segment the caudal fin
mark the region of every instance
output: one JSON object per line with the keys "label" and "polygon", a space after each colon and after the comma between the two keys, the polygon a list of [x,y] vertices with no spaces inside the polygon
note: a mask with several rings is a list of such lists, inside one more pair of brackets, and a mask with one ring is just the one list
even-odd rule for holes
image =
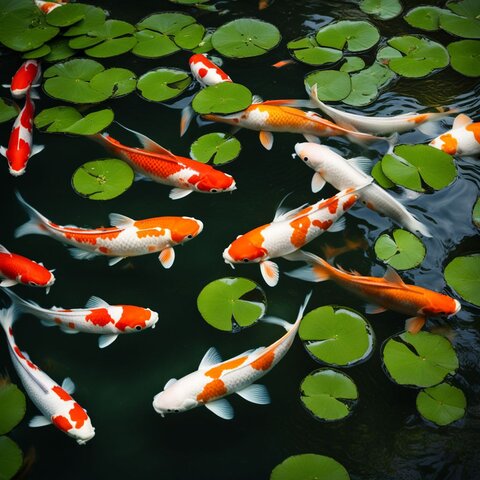
{"label": "caudal fin", "polygon": [[0,309],[0,324],[5,331],[6,334],[8,335],[11,328],[17,317],[16,310],[13,304],[10,307],[2,309]]}
{"label": "caudal fin", "polygon": [[48,230],[46,230],[45,225],[49,223],[49,220],[41,214],[26,202],[17,190],[16,195],[19,202],[25,210],[30,218],[30,220],[16,229],[14,234],[15,238],[18,238],[25,235],[33,234],[48,235]]}
{"label": "caudal fin", "polygon": [[31,308],[36,306],[35,302],[30,303],[20,297],[16,294],[9,288],[1,287],[1,289],[9,298],[11,302],[11,306],[8,308],[12,308],[15,312],[15,314],[21,311],[27,311],[31,310]]}

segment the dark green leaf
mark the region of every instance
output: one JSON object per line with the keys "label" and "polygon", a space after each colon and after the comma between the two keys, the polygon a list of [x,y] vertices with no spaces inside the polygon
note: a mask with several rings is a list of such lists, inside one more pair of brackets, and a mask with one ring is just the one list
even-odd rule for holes
{"label": "dark green leaf", "polygon": [[383,20],[388,20],[394,18],[400,14],[402,10],[402,6],[399,0],[361,0],[360,5],[360,9],[364,12],[371,15]]}
{"label": "dark green leaf", "polygon": [[22,420],[25,415],[26,409],[26,401],[25,396],[22,391],[20,391],[16,385],[4,382],[0,387],[0,434],[2,435],[9,432]]}
{"label": "dark green leaf", "polygon": [[196,23],[196,20],[192,17],[179,12],[167,12],[165,13],[156,13],[148,16],[136,25],[139,30],[148,29],[171,36],[176,35],[180,30],[189,25]]}
{"label": "dark green leaf", "polygon": [[318,70],[308,74],[305,78],[305,82],[310,88],[317,83],[317,92],[318,98],[322,101],[338,101],[343,99],[348,96],[351,90],[351,83],[350,76],[345,71],[327,70]]}
{"label": "dark green leaf", "polygon": [[347,471],[342,465],[332,458],[326,456],[314,454],[303,454],[289,457],[280,464],[275,467],[270,476],[270,480],[349,480],[350,477]]}
{"label": "dark green leaf", "polygon": [[447,49],[450,55],[452,68],[463,75],[470,77],[480,77],[480,41],[476,40],[463,40],[461,41],[453,42],[448,45]]}
{"label": "dark green leaf", "polygon": [[224,82],[219,84],[207,87],[198,92],[193,99],[192,106],[195,111],[200,114],[229,114],[244,110],[252,103],[252,94],[247,88],[240,84],[228,82]]}
{"label": "dark green leaf", "polygon": [[379,40],[380,36],[377,28],[368,22],[364,21],[355,21],[345,20],[343,21],[335,22],[321,28],[316,35],[316,40],[319,45],[329,47],[340,49],[346,48],[352,52],[358,52],[367,50],[375,45]]}
{"label": "dark green leaf", "polygon": [[187,72],[178,69],[168,68],[161,68],[149,71],[140,77],[137,84],[138,89],[144,98],[151,101],[162,102],[176,97],[182,93],[187,88],[191,82],[191,78]]}
{"label": "dark green leaf", "polygon": [[199,138],[191,145],[190,156],[192,158],[203,163],[211,162],[215,165],[222,165],[230,162],[237,158],[241,150],[241,144],[235,137],[222,133],[210,133]]}
{"label": "dark green leaf", "polygon": [[8,121],[17,116],[20,109],[12,100],[4,98],[0,98],[0,123]]}
{"label": "dark green leaf", "polygon": [[474,254],[455,258],[446,266],[444,274],[448,285],[452,288],[467,301],[475,305],[480,306],[480,254]]}
{"label": "dark green leaf", "polygon": [[22,452],[16,443],[6,436],[0,436],[0,479],[5,480],[9,480],[14,477],[22,465],[23,461],[23,456]]}

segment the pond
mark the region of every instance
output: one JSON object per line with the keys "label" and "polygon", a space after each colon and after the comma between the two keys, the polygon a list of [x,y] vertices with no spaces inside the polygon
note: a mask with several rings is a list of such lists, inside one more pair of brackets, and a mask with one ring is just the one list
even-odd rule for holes
{"label": "pond", "polygon": [[[319,194],[311,191],[312,170],[292,155],[296,143],[305,141],[298,133],[276,133],[271,151],[263,148],[255,131],[243,129],[234,135],[242,145],[238,159],[218,168],[234,177],[237,190],[216,194],[193,193],[176,201],[169,199],[169,187],[149,181],[137,181],[119,197],[104,201],[83,198],[72,189],[72,174],[87,161],[116,157],[86,136],[48,133],[34,129],[34,142],[46,148],[30,160],[24,176],[10,176],[5,159],[0,169],[2,216],[0,243],[10,250],[55,268],[56,281],[50,293],[22,286],[14,287],[16,293],[45,307],[82,308],[93,294],[113,305],[127,304],[148,307],[160,315],[155,329],[120,337],[106,349],[98,349],[96,334],[67,335],[57,328],[46,328],[31,315],[25,314],[14,327],[17,344],[57,383],[70,376],[76,385],[75,398],[88,412],[96,429],[94,438],[82,447],[52,426],[30,429],[27,420],[40,413],[28,399],[26,417],[9,435],[23,450],[26,464],[22,478],[162,478],[174,480],[267,480],[275,467],[292,455],[311,453],[331,457],[344,466],[353,480],[420,479],[427,480],[479,478],[478,438],[480,427],[480,360],[479,307],[463,299],[445,282],[444,269],[453,258],[479,252],[478,229],[471,220],[480,185],[478,156],[454,156],[455,179],[437,190],[428,187],[424,193],[398,188],[389,191],[429,228],[432,238],[419,235],[427,255],[399,273],[404,281],[449,295],[461,302],[463,310],[450,318],[430,318],[423,329],[445,340],[453,366],[447,381],[464,392],[467,403],[465,417],[443,427],[422,418],[415,406],[419,389],[393,382],[381,359],[390,337],[404,333],[405,315],[391,311],[374,315],[365,313],[365,301],[333,282],[307,283],[283,274],[303,265],[279,259],[280,279],[276,287],[267,286],[257,265],[238,265],[232,270],[221,254],[238,235],[272,221],[282,198],[290,209],[337,193],[328,183]],[[359,336],[374,331],[361,361],[318,362],[297,335],[286,357],[259,382],[268,388],[272,403],[259,406],[235,395],[228,397],[236,416],[225,421],[204,408],[160,417],[152,407],[152,399],[171,378],[181,378],[196,370],[206,351],[213,345],[225,360],[250,349],[270,345],[284,334],[282,327],[261,321],[232,333],[216,329],[204,320],[197,307],[197,297],[207,284],[223,277],[245,277],[260,285],[266,296],[267,314],[293,322],[309,290],[313,293],[305,312],[329,305],[329,318],[338,313]],[[384,21],[361,11],[357,1],[276,0],[260,11],[258,1],[212,1],[220,12],[176,4],[165,0],[125,2],[97,1],[115,19],[135,24],[154,12],[177,11],[192,15],[200,24],[214,29],[234,19],[254,17],[275,25],[281,33],[281,42],[263,55],[242,59],[231,58],[212,52],[232,79],[264,99],[307,99],[303,77],[315,70],[337,70],[344,60],[316,67],[297,61],[276,69],[272,65],[291,57],[286,43],[314,33],[334,20],[367,20],[379,30],[380,40],[364,52],[354,53],[371,66],[379,49],[387,47],[387,39],[402,35],[423,35],[443,46],[460,39],[444,30],[425,32],[408,24],[402,17],[418,3],[402,0],[402,14]],[[156,254],[129,258],[109,267],[104,257],[81,261],[73,258],[66,247],[45,235],[14,238],[14,231],[28,219],[15,195],[17,191],[35,208],[56,224],[95,228],[109,225],[109,214],[118,213],[137,220],[160,216],[187,216],[202,220],[204,227],[197,239],[175,248],[175,260],[170,269],[163,268]],[[477,78],[460,74],[450,66],[434,66],[434,72],[418,79],[397,75],[379,89],[379,96],[362,107],[338,102],[331,105],[359,114],[389,116],[409,112],[454,109],[478,120],[480,116],[480,85]],[[77,106],[82,115],[110,107],[118,123],[144,134],[175,154],[188,158],[192,142],[207,133],[232,131],[230,126],[194,118],[184,136],[179,137],[181,111],[200,87],[193,82],[181,96],[163,103],[148,101],[135,92],[90,107]],[[346,231],[326,233],[304,248],[323,257],[327,246],[340,248],[335,264],[379,278],[385,273],[385,263],[376,256],[375,240],[399,227],[389,219],[357,204],[346,215]],[[334,368],[356,391],[344,401],[350,411],[341,421],[320,421],[302,404],[300,385],[309,374],[322,367]],[[165,57],[150,59],[127,53],[109,58],[96,58],[105,68],[122,67],[140,75],[163,66],[189,72],[190,50],[180,50]],[[335,148],[346,158],[366,156],[374,163],[382,159],[388,147],[386,142],[367,145],[340,137],[324,137],[322,143]],[[22,61],[20,54],[5,48],[1,52],[0,84],[8,84]],[[126,145],[138,146],[136,137],[114,122],[104,130]],[[402,134],[396,144],[426,144],[431,138],[416,129]],[[21,389],[21,384],[5,347],[0,350],[0,367]],[[35,111],[70,103],[53,99],[40,87]],[[13,121],[0,123],[0,143],[6,147]],[[441,132],[451,128],[454,114],[441,121]],[[402,342],[411,346],[415,342],[405,333]],[[430,5],[445,8],[445,1],[431,1]],[[304,341],[318,338],[301,332]],[[11,97],[8,88],[0,96]],[[43,62],[44,71],[53,63]],[[10,301],[2,294],[3,306]]]}

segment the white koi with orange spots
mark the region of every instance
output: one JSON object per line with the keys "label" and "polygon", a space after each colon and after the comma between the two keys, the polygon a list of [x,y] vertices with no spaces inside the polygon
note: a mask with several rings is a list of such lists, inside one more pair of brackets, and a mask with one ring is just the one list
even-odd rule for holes
{"label": "white koi with orange spots", "polygon": [[14,320],[14,307],[0,310],[0,322],[6,334],[11,358],[18,375],[28,396],[43,415],[31,418],[29,425],[34,428],[52,424],[82,445],[94,437],[95,430],[87,413],[70,395],[74,393],[75,386],[69,378],[65,379],[61,387],[28,358],[27,354],[21,351],[16,344],[12,328]]}
{"label": "white koi with orange spots", "polygon": [[282,257],[288,260],[296,260],[295,252],[326,231],[338,231],[344,229],[344,221],[336,222],[347,210],[353,206],[359,196],[355,188],[348,188],[326,200],[322,200],[310,206],[303,206],[287,212],[283,212],[279,209],[272,223],[266,224],[237,237],[223,252],[224,261],[232,266],[236,263],[259,263],[263,278],[269,286],[274,286],[278,283],[279,275],[278,265],[270,259]]}
{"label": "white koi with orange spots", "polygon": [[30,234],[39,234],[48,236],[75,247],[71,251],[72,256],[77,259],[91,259],[99,255],[110,257],[109,265],[113,265],[125,258],[159,252],[159,260],[165,268],[171,268],[175,258],[174,246],[182,244],[198,235],[203,230],[203,223],[199,220],[189,217],[157,217],[140,220],[135,220],[119,214],[110,214],[110,223],[114,226],[105,228],[89,229],[72,226],[63,226],[53,223],[28,204],[17,191],[17,198],[30,217],[30,221],[15,230],[16,238]]}
{"label": "white koi with orange spots", "polygon": [[64,332],[70,334],[81,332],[87,333],[100,334],[98,342],[100,348],[104,348],[114,342],[120,334],[132,333],[155,327],[158,317],[158,313],[147,308],[130,305],[111,305],[98,297],[92,296],[87,302],[85,308],[75,309],[66,309],[58,307],[53,307],[49,309],[41,307],[35,303],[21,298],[10,290],[4,288],[3,290],[9,297],[16,313],[24,312],[40,319],[43,325],[49,327],[58,326]]}
{"label": "white koi with orange spots", "polygon": [[265,386],[254,383],[269,372],[286,354],[290,348],[300,325],[310,294],[308,294],[294,324],[275,318],[264,318],[263,321],[283,326],[288,331],[281,338],[269,346],[247,351],[227,361],[222,361],[216,349],[212,347],[207,352],[199,365],[198,370],[178,380],[174,379],[169,380],[162,391],[153,398],[153,407],[155,411],[163,416],[168,413],[177,413],[186,411],[202,405],[223,419],[232,419],[234,415],[233,409],[228,401],[222,397],[235,393],[248,401],[258,404],[270,404],[270,398]]}
{"label": "white koi with orange spots", "polygon": [[43,13],[47,14],[64,4],[63,2],[54,2],[38,0],[34,0],[36,5]]}
{"label": "white koi with orange spots", "polygon": [[480,122],[473,123],[473,120],[465,114],[460,114],[455,118],[452,129],[432,140],[429,144],[430,145],[451,155],[464,156],[480,154]]}

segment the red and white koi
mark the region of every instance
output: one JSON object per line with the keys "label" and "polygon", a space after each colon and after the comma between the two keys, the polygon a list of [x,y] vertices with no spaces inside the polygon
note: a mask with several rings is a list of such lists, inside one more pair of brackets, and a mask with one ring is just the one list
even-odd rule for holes
{"label": "red and white koi", "polygon": [[39,0],[35,0],[36,5],[43,13],[47,14],[54,10],[55,9],[63,5],[65,3],[45,1]]}
{"label": "red and white koi", "polygon": [[145,177],[156,182],[174,187],[169,194],[171,199],[180,199],[193,192],[212,193],[230,192],[237,189],[233,177],[210,166],[194,160],[176,155],[145,136],[133,130],[123,127],[137,136],[144,148],[133,148],[122,144],[106,133],[95,136],[98,140],[116,155],[128,162],[140,174],[139,178]]}
{"label": "red and white koi", "polygon": [[10,252],[2,245],[0,245],[0,278],[4,278],[0,283],[0,287],[10,287],[14,285],[20,284],[37,287],[44,287],[48,291],[55,281],[53,270],[49,270],[41,264],[20,255]]}
{"label": "red and white koi", "polygon": [[270,259],[282,257],[288,260],[297,260],[295,254],[299,249],[326,231],[334,232],[344,230],[344,219],[338,221],[343,214],[354,205],[359,196],[355,188],[348,188],[326,200],[322,200],[310,206],[303,206],[287,212],[279,208],[272,223],[263,225],[237,237],[223,252],[224,261],[232,266],[236,263],[259,263],[262,275],[266,283],[272,287],[278,283],[279,277],[279,269],[277,264]]}
{"label": "red and white koi", "polygon": [[40,78],[41,74],[41,68],[40,63],[36,60],[26,60],[16,72],[12,78],[10,85],[2,85],[6,88],[10,88],[11,93],[14,98],[22,98],[30,91],[32,98],[39,98],[32,93],[31,89],[38,86],[36,83]]}
{"label": "red and white koi", "polygon": [[109,265],[114,265],[125,258],[160,252],[159,259],[164,268],[171,268],[175,258],[174,246],[182,244],[198,235],[203,230],[203,223],[199,220],[189,217],[157,217],[140,220],[135,220],[120,214],[111,213],[109,217],[112,227],[92,229],[81,228],[73,226],[63,226],[53,223],[28,204],[17,191],[17,198],[30,217],[30,221],[15,230],[15,238],[30,234],[37,234],[49,236],[63,243],[74,246],[70,251],[73,257],[80,260],[89,260],[100,255],[110,257]]}
{"label": "red and white koi", "polygon": [[31,400],[40,411],[42,415],[33,417],[29,423],[29,427],[39,427],[52,424],[60,430],[76,440],[81,446],[94,437],[95,430],[87,413],[71,396],[76,387],[70,378],[65,378],[61,387],[29,359],[28,355],[20,350],[15,341],[12,328],[14,321],[14,307],[9,308],[0,310],[0,323],[6,334],[10,355],[14,366],[26,392]]}
{"label": "red and white koi", "polygon": [[349,273],[342,269],[334,267],[320,257],[308,252],[299,252],[299,256],[303,255],[305,261],[311,265],[287,273],[287,275],[307,281],[319,282],[331,280],[340,286],[366,300],[367,300],[366,313],[371,314],[379,313],[390,310],[413,316],[406,321],[405,328],[411,333],[417,333],[424,325],[427,317],[434,316],[453,316],[461,309],[461,304],[455,299],[422,287],[405,284],[395,270],[388,265],[384,278],[362,276],[356,272]]}
{"label": "red and white koi", "polygon": [[480,122],[474,122],[471,118],[464,114],[460,114],[455,118],[452,129],[432,140],[429,144],[430,145],[451,155],[464,156],[480,154]]}
{"label": "red and white koi", "polygon": [[12,128],[7,149],[0,145],[0,154],[7,158],[10,172],[13,176],[19,176],[24,173],[29,159],[34,155],[40,152],[44,149],[44,145],[33,145],[33,121],[35,108],[30,96],[28,93],[25,100],[25,105],[17,117]]}
{"label": "red and white koi", "polygon": [[81,332],[86,333],[100,334],[98,344],[100,348],[104,348],[114,342],[120,334],[133,333],[154,327],[158,320],[158,313],[147,308],[129,305],[111,305],[98,297],[92,296],[87,302],[85,308],[75,309],[66,309],[58,307],[53,307],[49,309],[41,307],[35,303],[21,298],[10,290],[4,289],[4,291],[9,297],[16,313],[27,313],[39,318],[44,326],[51,327],[58,326],[64,333],[73,334]]}
{"label": "red and white koi", "polygon": [[202,405],[223,419],[232,419],[234,415],[233,409],[229,402],[223,397],[235,393],[248,401],[258,404],[270,404],[270,397],[265,386],[253,383],[269,372],[286,354],[290,348],[297,332],[310,296],[309,293],[300,309],[295,323],[291,324],[283,320],[275,318],[262,318],[264,322],[282,325],[288,332],[270,346],[247,351],[227,361],[222,361],[216,349],[212,347],[207,351],[200,364],[198,370],[178,380],[174,379],[169,380],[162,391],[153,398],[153,407],[162,417],[166,414],[183,412]]}
{"label": "red and white koi", "polygon": [[312,181],[312,192],[319,192],[327,182],[337,189],[342,190],[349,187],[357,187],[369,183],[357,193],[361,202],[369,208],[386,216],[413,233],[420,232],[423,236],[431,237],[428,228],[414,217],[405,207],[380,186],[373,182],[373,178],[365,172],[370,171],[371,160],[365,157],[358,157],[346,160],[327,146],[313,143],[296,143],[295,148],[296,155],[315,171]]}

